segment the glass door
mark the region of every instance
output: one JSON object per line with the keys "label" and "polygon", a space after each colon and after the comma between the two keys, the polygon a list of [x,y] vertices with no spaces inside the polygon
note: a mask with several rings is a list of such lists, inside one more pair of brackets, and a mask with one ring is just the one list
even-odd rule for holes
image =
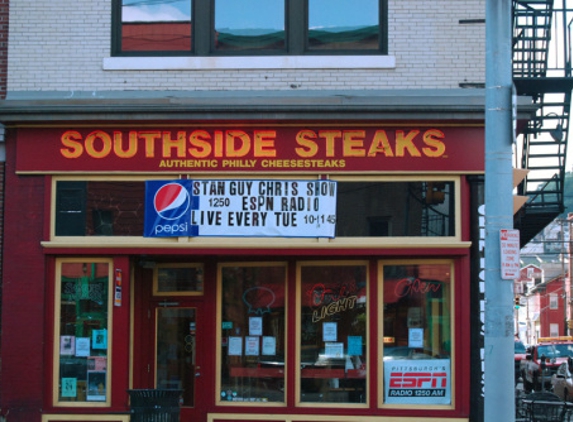
{"label": "glass door", "polygon": [[207,353],[209,337],[212,328],[208,323],[214,319],[205,315],[207,301],[203,291],[203,263],[157,263],[151,268],[140,265],[136,266],[134,274],[133,369],[132,389],[180,390],[181,420],[205,421],[207,404],[213,397],[209,385],[213,375],[206,372],[212,359]]}
{"label": "glass door", "polygon": [[197,355],[196,329],[197,319],[197,307],[165,307],[156,309],[156,360],[155,364],[156,372],[156,389],[177,389],[182,391],[182,398],[181,405],[185,407],[195,407],[195,381],[200,374],[196,359]]}

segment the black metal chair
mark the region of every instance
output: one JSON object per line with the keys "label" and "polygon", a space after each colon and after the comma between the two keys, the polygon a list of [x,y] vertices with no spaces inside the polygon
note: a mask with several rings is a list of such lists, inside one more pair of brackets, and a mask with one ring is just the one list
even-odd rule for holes
{"label": "black metal chair", "polygon": [[556,394],[548,392],[537,392],[529,395],[523,401],[527,403],[528,420],[531,422],[563,422],[566,416],[566,403],[559,398]]}

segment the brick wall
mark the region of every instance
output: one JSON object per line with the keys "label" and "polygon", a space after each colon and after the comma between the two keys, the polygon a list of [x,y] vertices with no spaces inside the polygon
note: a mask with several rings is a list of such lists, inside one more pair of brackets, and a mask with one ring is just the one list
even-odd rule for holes
{"label": "brick wall", "polygon": [[485,0],[389,0],[389,55],[396,58],[396,67],[391,69],[336,69],[223,70],[121,71],[102,70],[103,59],[110,58],[111,0],[12,0],[10,7],[9,81],[8,86],[9,91],[95,91],[118,90],[217,90],[370,89],[458,88],[460,83],[483,83],[485,79],[485,23],[460,24],[460,21],[485,19]]}
{"label": "brick wall", "polygon": [[46,292],[45,279],[45,262],[42,248],[38,241],[43,236],[44,218],[44,200],[37,200],[44,197],[45,182],[43,176],[17,177],[15,173],[15,132],[8,130],[6,134],[7,153],[5,179],[5,200],[18,205],[5,208],[5,218],[13,223],[3,227],[3,259],[13,264],[4,269],[2,283],[3,296],[10,299],[2,302],[2,362],[0,382],[0,408],[3,416],[9,411],[8,421],[13,422],[38,421],[43,404],[42,399],[45,386],[43,382],[46,364],[44,360],[45,328],[52,321],[46,320],[45,299]]}

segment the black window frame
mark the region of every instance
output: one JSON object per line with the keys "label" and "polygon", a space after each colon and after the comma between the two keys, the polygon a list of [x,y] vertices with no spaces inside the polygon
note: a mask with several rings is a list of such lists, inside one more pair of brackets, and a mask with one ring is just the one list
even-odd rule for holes
{"label": "black window frame", "polygon": [[[216,51],[214,47],[214,38],[211,30],[214,26],[214,0],[192,1],[192,45],[190,51],[121,51],[122,31],[122,23],[121,19],[122,7],[122,0],[112,0],[111,54],[115,57],[156,57],[160,56],[179,57],[210,57],[219,56],[223,57],[236,56],[267,56],[271,55],[280,56],[290,56],[300,55],[311,56],[338,55],[342,56],[355,55],[388,55],[388,0],[379,0],[379,45],[377,50],[345,50],[327,49],[323,50],[309,49],[307,45],[308,33],[308,0],[285,0],[285,16],[286,48],[282,50],[251,50],[229,51]],[[293,19],[301,15],[305,19]]]}

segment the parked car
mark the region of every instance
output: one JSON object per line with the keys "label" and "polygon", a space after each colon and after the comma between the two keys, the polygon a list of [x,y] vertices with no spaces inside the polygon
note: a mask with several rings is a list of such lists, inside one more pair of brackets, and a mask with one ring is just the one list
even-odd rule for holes
{"label": "parked car", "polygon": [[[567,362],[567,357],[573,357],[573,337],[569,336],[562,336],[560,337],[554,337],[540,338],[538,344],[530,346],[527,354],[531,354],[533,363],[539,367],[538,388],[544,387],[548,389],[551,388],[551,380],[553,375],[556,374],[559,367],[562,363]],[[527,360],[521,360],[520,365],[520,372],[524,380],[525,379]]]}
{"label": "parked car", "polygon": [[557,395],[563,400],[573,402],[573,378],[572,374],[573,370],[573,358],[569,357],[567,361],[562,363],[558,368],[556,373],[552,376],[551,381],[553,388],[553,392]]}

